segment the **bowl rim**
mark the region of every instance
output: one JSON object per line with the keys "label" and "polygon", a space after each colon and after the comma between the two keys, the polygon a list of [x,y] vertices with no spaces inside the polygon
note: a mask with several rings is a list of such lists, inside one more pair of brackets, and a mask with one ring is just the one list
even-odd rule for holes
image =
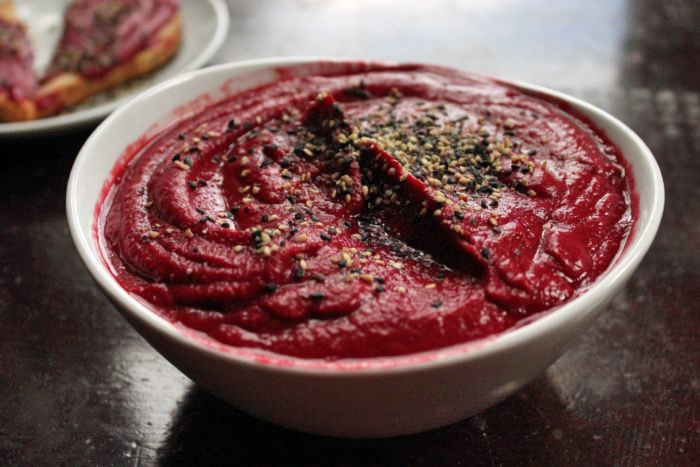
{"label": "bowl rim", "polygon": [[[190,351],[203,353],[212,358],[264,371],[312,375],[323,377],[369,376],[386,373],[403,373],[420,371],[475,361],[491,355],[510,351],[533,340],[541,338],[567,322],[578,318],[624,284],[648,250],[659,227],[664,207],[664,185],[659,167],[650,150],[636,133],[618,119],[605,111],[578,98],[545,87],[511,79],[495,78],[499,81],[526,91],[545,95],[568,104],[585,116],[603,122],[608,129],[615,128],[620,134],[619,139],[627,139],[633,144],[640,162],[640,173],[649,172],[650,177],[651,203],[643,208],[649,213],[647,223],[637,223],[626,241],[626,245],[611,267],[577,298],[544,312],[499,334],[442,348],[404,355],[353,359],[306,359],[252,348],[234,347],[221,343],[206,335],[164,318],[123,289],[104,262],[91,233],[86,235],[80,227],[78,198],[81,178],[88,176],[82,169],[114,122],[130,109],[142,105],[154,96],[188,84],[201,77],[242,68],[254,68],[251,72],[260,72],[262,68],[300,65],[312,62],[368,62],[349,58],[300,56],[296,57],[274,57],[230,62],[188,72],[169,79],[139,94],[114,112],[97,127],[83,145],[73,165],[68,182],[66,196],[67,217],[71,236],[81,259],[92,277],[125,317],[135,319]],[[99,200],[95,200],[89,211],[94,213]],[[188,102],[173,105],[169,117],[172,121],[172,110]],[[144,133],[149,126],[162,121],[154,121],[144,125]],[[133,141],[125,141],[121,153]]]}

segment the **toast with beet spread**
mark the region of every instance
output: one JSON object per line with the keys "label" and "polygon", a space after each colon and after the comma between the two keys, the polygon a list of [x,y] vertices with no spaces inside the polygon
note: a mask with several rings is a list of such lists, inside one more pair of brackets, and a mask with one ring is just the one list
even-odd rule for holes
{"label": "toast with beet spread", "polygon": [[[32,67],[32,50],[23,25],[15,17],[12,5],[8,0],[0,0],[0,15],[0,31],[9,31],[0,36],[0,67],[15,70],[0,81],[0,121],[24,120],[54,115],[94,94],[113,88],[156,69],[172,58],[180,45],[182,24],[178,0],[76,0],[70,3],[65,13],[63,32],[49,65],[42,77],[38,81]],[[7,90],[2,94],[3,86]]]}
{"label": "toast with beet spread", "polygon": [[179,47],[181,32],[181,20],[178,0],[78,0],[71,3],[65,15],[64,31],[38,92],[36,100],[37,109],[40,116],[52,115],[94,94],[117,86],[125,82],[154,70],[170,59]]}
{"label": "toast with beet spread", "polygon": [[18,20],[12,2],[8,0],[0,0],[0,121],[18,121],[36,118],[36,110],[33,100],[37,87],[37,79],[33,66],[33,51],[24,24]]}

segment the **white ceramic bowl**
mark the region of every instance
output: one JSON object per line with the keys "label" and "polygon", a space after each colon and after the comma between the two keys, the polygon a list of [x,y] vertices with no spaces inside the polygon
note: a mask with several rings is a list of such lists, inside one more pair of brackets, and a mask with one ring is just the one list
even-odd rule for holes
{"label": "white ceramic bowl", "polygon": [[492,406],[525,385],[555,361],[569,345],[596,318],[630,277],[652,242],[662,216],[664,195],[662,177],[652,154],[638,136],[616,118],[576,98],[533,85],[515,82],[518,87],[559,98],[592,120],[618,146],[633,169],[639,195],[639,220],[626,249],[614,266],[585,293],[560,308],[496,337],[439,350],[398,357],[338,361],[306,360],[248,349],[227,347],[193,331],[167,321],[122,289],[100,257],[94,231],[96,207],[106,179],[124,149],[147,131],[151,134],[181,114],[197,109],[232,92],[275,79],[274,67],[304,64],[302,74],[335,67],[333,59],[287,58],[235,62],[185,74],[153,87],[113,113],[90,136],[75,161],[67,188],[67,214],[73,239],[81,257],[94,279],[123,315],[162,355],[195,381],[235,407],[272,422],[306,432],[347,437],[378,437],[418,432],[455,422]]}

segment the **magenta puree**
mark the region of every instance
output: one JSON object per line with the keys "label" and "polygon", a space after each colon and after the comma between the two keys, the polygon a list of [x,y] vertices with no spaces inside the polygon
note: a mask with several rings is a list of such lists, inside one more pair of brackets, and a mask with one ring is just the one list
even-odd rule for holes
{"label": "magenta puree", "polygon": [[100,213],[105,224],[98,226],[106,258],[123,288],[147,301],[155,312],[233,346],[258,348],[292,356],[331,359],[400,355],[444,347],[499,333],[523,319],[566,302],[583,292],[610,266],[620,252],[636,220],[636,198],[630,172],[618,149],[586,120],[569,109],[488,78],[444,68],[418,65],[388,66],[355,63],[345,72],[322,76],[283,77],[273,83],[232,96],[177,122],[125,157],[129,161],[118,168]]}

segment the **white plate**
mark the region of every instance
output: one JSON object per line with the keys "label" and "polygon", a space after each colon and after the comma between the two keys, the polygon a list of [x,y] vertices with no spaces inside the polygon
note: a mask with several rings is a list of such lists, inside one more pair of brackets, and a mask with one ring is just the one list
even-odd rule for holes
{"label": "white plate", "polygon": [[[31,137],[55,133],[99,122],[119,106],[146,88],[180,73],[198,68],[206,64],[214,55],[225,39],[229,24],[228,10],[223,0],[181,0],[181,11],[183,22],[183,39],[179,50],[173,59],[153,73],[121,86],[116,92],[107,91],[91,98],[68,113],[42,119],[25,122],[0,123],[0,137]],[[27,23],[35,51],[35,68],[42,71],[47,66],[61,33],[64,11],[70,0],[15,0],[19,16]]]}

